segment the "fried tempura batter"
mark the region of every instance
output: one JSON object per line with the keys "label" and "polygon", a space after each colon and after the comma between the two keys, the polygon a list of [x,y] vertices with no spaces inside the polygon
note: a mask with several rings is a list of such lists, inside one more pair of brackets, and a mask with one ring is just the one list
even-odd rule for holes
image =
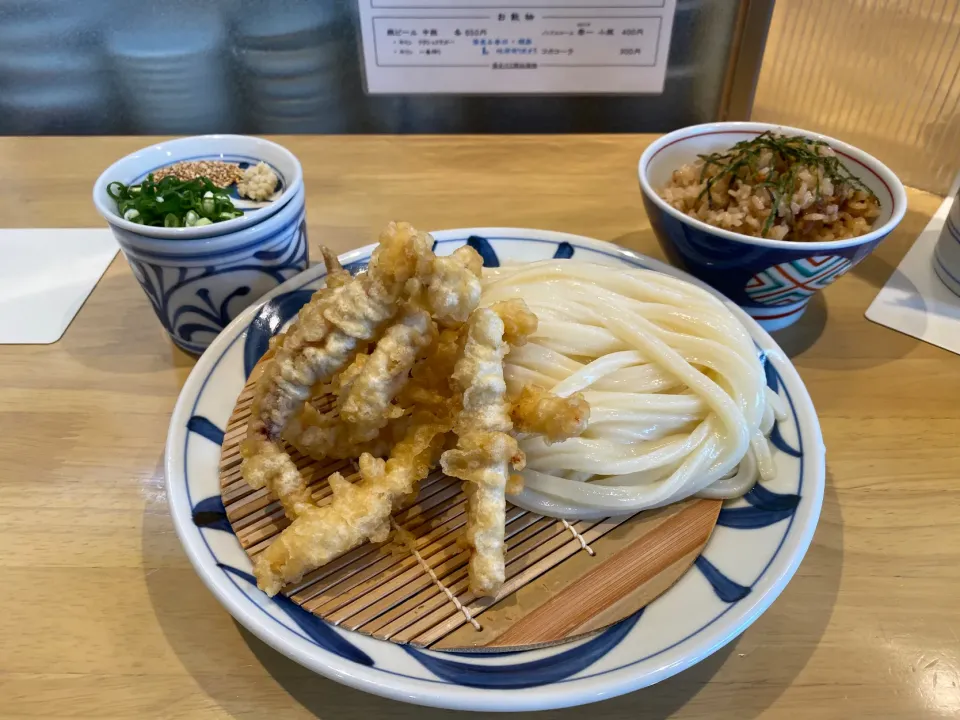
{"label": "fried tempura batter", "polygon": [[510,414],[515,429],[520,432],[544,435],[547,444],[563,441],[581,435],[588,425],[590,408],[582,393],[578,393],[566,398],[558,397],[537,386],[524,386],[514,403]]}
{"label": "fried tempura batter", "polygon": [[402,415],[403,409],[392,402],[408,380],[410,371],[418,357],[428,348],[437,336],[437,328],[427,311],[411,304],[404,311],[396,323],[387,330],[361,368],[359,372],[339,398],[340,419],[346,424],[350,441],[356,443],[367,442],[374,439],[390,420]]}
{"label": "fried tempura batter", "polygon": [[428,350],[425,357],[413,367],[410,381],[399,394],[398,401],[405,408],[417,407],[422,408],[440,416],[451,415],[458,409],[452,406],[455,394],[451,381],[456,362],[461,352],[464,336],[459,330],[447,329],[442,331]]}
{"label": "fried tempura batter", "polygon": [[367,271],[324,293],[319,293],[299,311],[296,323],[287,331],[285,340],[258,383],[255,405],[257,422],[252,424],[250,435],[277,438],[292,414],[307,397],[309,390],[315,383],[329,380],[352,360],[359,344],[372,340],[399,309],[398,301],[406,283],[414,274],[422,258],[430,254],[428,241],[410,225],[390,223],[380,238],[380,243],[372,255]]}
{"label": "fried tempura batter", "polygon": [[326,277],[326,287],[331,289],[340,287],[350,281],[352,277],[350,273],[342,267],[338,257],[331,250],[325,246],[321,246],[321,252],[327,272]]}
{"label": "fried tempura batter", "polygon": [[[241,447],[243,476],[253,488],[268,486],[298,494],[306,491],[302,477],[296,489],[293,482],[277,483],[273,477],[280,467],[272,458],[284,453],[277,440],[292,416],[304,403],[316,383],[327,382],[351,361],[362,344],[372,340],[397,311],[399,299],[406,283],[424,261],[432,255],[428,239],[406,223],[390,223],[380,237],[380,243],[373,253],[366,274],[348,278],[338,271],[333,272],[342,284],[319,292],[299,311],[297,319],[275,346],[275,355],[267,364],[256,388],[246,440]],[[285,506],[289,503],[278,496]]]}
{"label": "fried tempura batter", "polygon": [[439,256],[427,257],[418,270],[418,276],[425,285],[425,304],[434,318],[444,327],[458,327],[464,323],[479,303],[481,292],[482,259],[477,251],[465,244],[448,256]]}
{"label": "fried tempura batter", "polygon": [[332,379],[330,386],[331,392],[338,396],[343,396],[348,392],[351,385],[360,375],[370,356],[366,353],[360,353],[354,359],[345,369]]}
{"label": "fried tempura batter", "polygon": [[[510,348],[504,339],[505,322],[495,308],[480,308],[470,316],[463,352],[456,364],[453,376],[454,383],[463,392],[462,409],[456,419],[454,429],[458,437],[457,448],[442,453],[441,464],[445,473],[463,480],[468,503],[465,540],[473,549],[468,569],[470,591],[479,596],[495,595],[504,582],[505,491],[510,467],[522,470],[524,459],[515,439],[509,434],[512,428],[503,372],[503,359]],[[521,301],[511,301],[496,308],[511,319],[512,327],[536,329],[536,318]],[[521,343],[526,337],[519,330],[513,338]]]}
{"label": "fried tempura batter", "polygon": [[409,422],[409,417],[401,417],[391,420],[371,441],[356,443],[350,439],[348,430],[333,412],[322,412],[315,407],[312,402],[307,402],[292,419],[283,433],[283,439],[303,454],[316,460],[357,458],[365,452],[377,457],[386,457],[393,446],[403,435]]}
{"label": "fried tempura batter", "polygon": [[512,347],[518,347],[524,345],[528,338],[538,329],[538,317],[530,311],[525,302],[519,299],[511,299],[494,303],[491,308],[500,318],[504,325],[503,340]]}
{"label": "fried tempura batter", "polygon": [[331,504],[320,508],[311,506],[298,516],[257,559],[254,569],[259,587],[272,597],[285,584],[298,581],[306,573],[323,565],[366,540],[384,541],[390,532],[389,519],[395,503],[410,494],[417,483],[428,475],[437,458],[451,424],[427,413],[416,413],[403,440],[396,445],[387,461],[377,459],[366,453],[359,458],[361,480],[352,485],[337,472],[328,479],[334,494]]}
{"label": "fried tempura batter", "polygon": [[[536,318],[521,301],[505,301],[480,311],[482,259],[468,245],[443,258],[433,255],[431,238],[406,224],[389,224],[365,272],[353,278],[326,248],[327,283],[301,310],[294,324],[271,345],[272,354],[257,385],[246,439],[241,448],[244,478],[254,487],[267,487],[281,502],[292,522],[258,558],[254,567],[259,586],[270,594],[363,542],[386,540],[390,516],[397,504],[416,494],[416,485],[435,466],[455,424],[458,447],[443,453],[443,469],[462,480],[468,497],[467,541],[473,549],[469,570],[471,590],[478,595],[496,594],[504,580],[505,488],[510,467],[522,469],[524,459],[513,437],[502,364],[510,344],[519,345],[536,329]],[[360,480],[352,485],[337,473],[329,478],[333,501],[321,509],[314,504],[304,481],[280,443],[281,432],[288,443],[316,459],[359,457]],[[539,415],[552,410],[540,398],[527,401],[518,417],[553,431],[570,431],[570,421],[543,420]],[[335,396],[338,413],[323,412],[307,399],[317,393]]]}
{"label": "fried tempura batter", "polygon": [[287,517],[292,521],[314,505],[308,488],[298,469],[287,453],[280,449],[274,444],[268,444],[255,456],[249,460],[249,469],[244,468],[245,472],[250,472],[256,477],[261,478],[271,494],[279,500]]}
{"label": "fried tempura batter", "polygon": [[[321,252],[327,272],[325,286],[317,290],[310,300],[316,299],[334,289],[340,287],[351,280],[351,274],[343,268],[337,256],[326,246],[321,246]],[[286,333],[280,333],[271,337],[268,342],[269,351],[274,352],[285,342]]]}

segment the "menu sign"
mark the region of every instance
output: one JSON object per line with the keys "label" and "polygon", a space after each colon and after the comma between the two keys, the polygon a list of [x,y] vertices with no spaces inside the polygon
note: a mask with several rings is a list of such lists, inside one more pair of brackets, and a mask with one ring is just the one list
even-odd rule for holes
{"label": "menu sign", "polygon": [[592,4],[587,0],[528,0],[522,7],[492,0],[359,0],[367,91],[373,94],[446,93],[452,94],[547,93],[660,93],[663,89],[676,0],[612,0]]}

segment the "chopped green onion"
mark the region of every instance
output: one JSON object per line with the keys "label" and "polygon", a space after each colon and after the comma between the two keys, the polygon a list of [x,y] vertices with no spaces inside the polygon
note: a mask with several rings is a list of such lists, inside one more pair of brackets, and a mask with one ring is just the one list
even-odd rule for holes
{"label": "chopped green onion", "polygon": [[116,202],[118,214],[128,221],[156,227],[197,227],[241,217],[242,213],[236,209],[229,196],[207,178],[203,177],[188,181],[182,181],[173,176],[166,176],[157,183],[152,174],[139,185],[127,186],[119,182],[112,182],[107,185],[106,192]]}

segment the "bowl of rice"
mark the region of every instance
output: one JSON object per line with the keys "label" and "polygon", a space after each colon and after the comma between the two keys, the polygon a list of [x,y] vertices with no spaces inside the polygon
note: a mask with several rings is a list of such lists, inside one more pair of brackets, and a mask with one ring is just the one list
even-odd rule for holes
{"label": "bowl of rice", "polygon": [[672,262],[719,290],[742,307],[767,330],[777,330],[798,321],[814,293],[842,276],[869,254],[899,223],[907,208],[905,188],[892,171],[870,155],[839,140],[801,129],[755,122],[725,122],[692,126],[668,133],[650,145],[640,158],[638,172],[645,208],[659,242]]}

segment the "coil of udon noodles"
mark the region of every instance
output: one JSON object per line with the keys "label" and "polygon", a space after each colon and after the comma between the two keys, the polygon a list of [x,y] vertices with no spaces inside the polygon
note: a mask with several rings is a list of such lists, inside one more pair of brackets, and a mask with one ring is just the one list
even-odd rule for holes
{"label": "coil of udon noodles", "polygon": [[718,498],[738,497],[748,491],[759,478],[771,479],[776,470],[766,437],[785,410],[779,398],[767,388],[760,356],[744,326],[718,298],[688,282],[654,271],[610,267],[570,260],[553,260],[486,270],[481,305],[521,297],[540,318],[539,328],[526,345],[513,350],[506,358],[505,379],[512,394],[525,385],[538,385],[561,397],[582,391],[590,406],[589,426],[582,436],[551,445],[541,437],[520,438],[527,461],[522,492],[510,498],[516,505],[542,514],[567,518],[594,518],[658,507],[696,495]]}

